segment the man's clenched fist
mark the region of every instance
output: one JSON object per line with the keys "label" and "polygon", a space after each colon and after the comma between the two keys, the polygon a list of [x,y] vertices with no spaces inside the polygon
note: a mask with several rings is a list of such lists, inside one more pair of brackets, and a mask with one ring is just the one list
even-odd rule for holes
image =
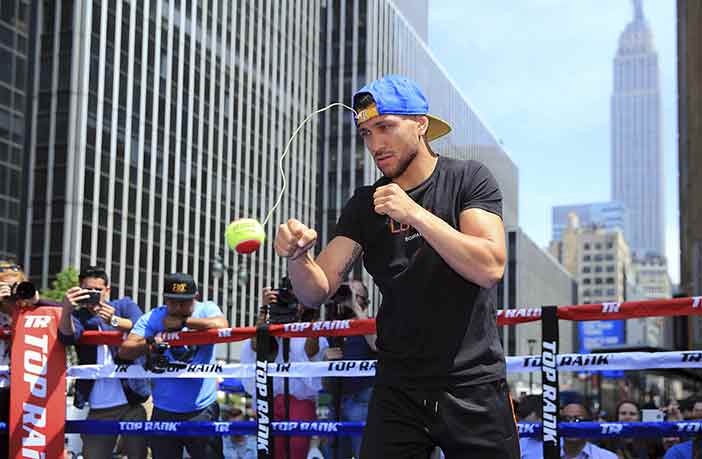
{"label": "man's clenched fist", "polygon": [[311,229],[296,219],[289,219],[287,223],[280,225],[277,232],[275,242],[275,248],[276,252],[279,256],[293,260],[304,254],[315,245],[317,238],[317,234],[315,230]]}

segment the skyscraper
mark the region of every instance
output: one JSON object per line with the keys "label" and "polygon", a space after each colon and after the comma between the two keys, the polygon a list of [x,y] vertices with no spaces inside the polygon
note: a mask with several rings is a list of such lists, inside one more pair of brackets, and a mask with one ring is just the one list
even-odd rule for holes
{"label": "skyscraper", "polygon": [[557,241],[561,240],[562,235],[568,225],[570,213],[575,213],[579,219],[580,225],[584,227],[591,226],[601,227],[610,230],[619,229],[625,233],[628,226],[628,215],[627,210],[623,204],[618,201],[607,202],[556,206],[552,208],[552,240]]}
{"label": "skyscraper", "polygon": [[27,49],[29,22],[29,5],[27,0],[2,0],[0,4],[0,258],[17,258],[21,253],[18,246],[20,238],[19,229],[21,223],[22,191],[24,157],[23,152],[25,137],[25,113],[28,87],[27,83],[28,59]]}
{"label": "skyscraper", "polygon": [[654,45],[652,32],[644,16],[642,0],[633,0],[634,17],[620,36],[618,50],[614,60],[614,84],[611,100],[611,148],[612,198],[625,204],[629,212],[630,224],[625,237],[634,252],[644,255],[648,252],[664,254],[664,224],[663,153],[661,131],[661,112],[658,58]]}
{"label": "skyscraper", "polygon": [[[114,295],[130,295],[147,309],[160,304],[164,273],[179,271],[193,273],[203,297],[218,302],[233,326],[253,324],[262,286],[274,284],[284,272],[285,262],[275,255],[270,242],[252,256],[238,256],[224,246],[226,223],[238,217],[264,218],[277,197],[281,185],[277,162],[284,144],[300,121],[318,105],[320,0],[306,2],[186,0],[108,0],[66,1],[37,1],[37,95],[29,155],[31,169],[26,263],[36,284],[43,286],[63,268],[94,263],[105,265],[112,276]],[[272,239],[278,222],[292,215],[313,224],[316,171],[316,124],[311,124],[297,137],[285,162],[289,189],[266,229],[268,241]],[[225,264],[248,274],[244,282],[239,276],[214,277],[215,257],[223,256]]]}

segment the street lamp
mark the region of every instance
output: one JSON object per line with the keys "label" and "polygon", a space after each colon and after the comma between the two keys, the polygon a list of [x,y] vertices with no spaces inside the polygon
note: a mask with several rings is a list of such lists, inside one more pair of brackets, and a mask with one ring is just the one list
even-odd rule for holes
{"label": "street lamp", "polygon": [[[533,348],[536,343],[536,339],[532,338],[530,338],[529,340],[528,338],[529,350],[529,355],[532,356],[533,354]],[[529,372],[529,393],[533,395],[533,372]]]}
{"label": "street lamp", "polygon": [[248,281],[249,277],[248,272],[244,271],[239,271],[237,268],[239,267],[225,265],[221,256],[217,254],[214,258],[212,265],[212,274],[215,279],[220,279],[224,276],[225,272],[231,276],[235,276],[237,281],[240,285],[244,284]]}
{"label": "street lamp", "polygon": [[[238,270],[238,266],[227,266],[220,255],[216,255],[212,262],[211,272],[214,279],[218,280],[222,278],[225,273],[233,277],[238,284],[243,287],[249,278],[248,272],[244,270]],[[233,326],[233,309],[231,303],[226,305],[226,315],[231,326]],[[226,348],[226,356],[227,362],[231,362],[231,343],[227,343]]]}

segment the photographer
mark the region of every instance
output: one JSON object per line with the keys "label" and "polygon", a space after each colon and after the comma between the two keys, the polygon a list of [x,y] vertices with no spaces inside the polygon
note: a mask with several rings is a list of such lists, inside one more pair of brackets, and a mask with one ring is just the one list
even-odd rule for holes
{"label": "photographer", "polygon": [[[67,346],[75,345],[80,365],[98,364],[107,365],[119,360],[117,356],[117,346],[79,344],[80,337],[85,330],[118,331],[127,332],[142,314],[141,309],[131,298],[125,297],[117,300],[109,301],[110,287],[108,276],[104,269],[90,265],[79,273],[79,287],[73,287],[65,293],[61,320],[59,324],[59,339]],[[139,379],[104,379],[92,380],[78,379],[76,383],[74,406],[79,409],[89,404],[88,420],[146,421],[146,410],[143,404],[150,397],[150,389],[147,381]],[[117,440],[117,435],[85,435],[80,435],[83,443],[82,455],[87,459],[110,457]],[[124,441],[128,457],[132,459],[141,459],[146,457],[147,452],[145,438],[138,436],[125,436]]]}
{"label": "photographer", "polygon": [[[365,377],[363,378],[325,378],[324,383],[325,389],[334,396],[334,400],[332,418],[343,421],[365,421],[368,413],[368,403],[372,394],[374,378]],[[351,281],[341,285],[326,306],[327,320],[368,319],[368,291],[361,281]],[[330,347],[326,352],[326,360],[377,360],[376,334],[362,336],[334,337],[330,339]],[[329,457],[338,457],[345,458],[360,455],[361,436],[343,436],[335,438],[336,446],[340,451]]]}
{"label": "photographer", "polygon": [[[274,406],[274,420],[289,419],[311,421],[316,420],[316,397],[321,388],[321,377],[306,377],[302,378],[273,378]],[[264,323],[286,323],[317,320],[317,310],[306,308],[300,304],[284,278],[280,289],[264,288],[262,292],[262,306],[260,307],[256,325],[258,326]],[[274,337],[271,341],[271,359],[278,363],[287,362],[296,362],[319,361],[328,347],[326,338],[313,337],[303,338],[282,338]],[[289,437],[275,436],[275,459],[305,459],[310,446],[310,437],[297,436]],[[254,363],[256,359],[256,339],[251,339],[243,344],[240,359],[242,363]],[[247,392],[255,397],[254,380],[246,377],[243,381]],[[287,399],[285,387],[286,381],[289,386]]]}
{"label": "photographer", "polygon": [[[151,371],[162,371],[172,363],[187,364],[215,364],[214,344],[171,347],[159,337],[161,332],[188,330],[202,330],[228,327],[228,323],[219,307],[215,303],[195,301],[198,291],[193,277],[187,274],[176,273],[165,276],[164,293],[165,304],[146,313],[138,320],[128,337],[121,345],[119,352],[120,358],[133,359],[145,354]],[[216,378],[153,378],[152,387],[154,408],[151,421],[219,421],[219,406],[216,399]],[[188,436],[180,437],[152,436],[149,441],[154,459],[175,459],[183,457],[183,448],[187,449],[189,456],[194,459],[223,459],[222,440],[221,436],[201,437]]]}
{"label": "photographer", "polygon": [[[38,293],[32,284],[28,282],[27,278],[20,265],[8,260],[0,260],[0,328],[11,329],[13,325],[13,317],[16,311],[22,308],[40,304]],[[10,395],[9,390],[9,375],[0,379],[0,422],[9,422],[9,415]],[[11,341],[0,339],[0,365],[10,366],[11,346]],[[6,431],[0,433],[0,457],[8,452],[8,435]]]}

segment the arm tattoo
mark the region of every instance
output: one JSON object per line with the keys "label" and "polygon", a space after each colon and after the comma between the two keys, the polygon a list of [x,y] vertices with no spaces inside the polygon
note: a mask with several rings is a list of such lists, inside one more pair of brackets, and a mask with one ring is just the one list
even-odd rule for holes
{"label": "arm tattoo", "polygon": [[360,244],[354,243],[353,249],[350,257],[346,261],[343,268],[339,273],[340,279],[344,279],[348,274],[353,266],[359,255],[361,254],[362,250]]}

